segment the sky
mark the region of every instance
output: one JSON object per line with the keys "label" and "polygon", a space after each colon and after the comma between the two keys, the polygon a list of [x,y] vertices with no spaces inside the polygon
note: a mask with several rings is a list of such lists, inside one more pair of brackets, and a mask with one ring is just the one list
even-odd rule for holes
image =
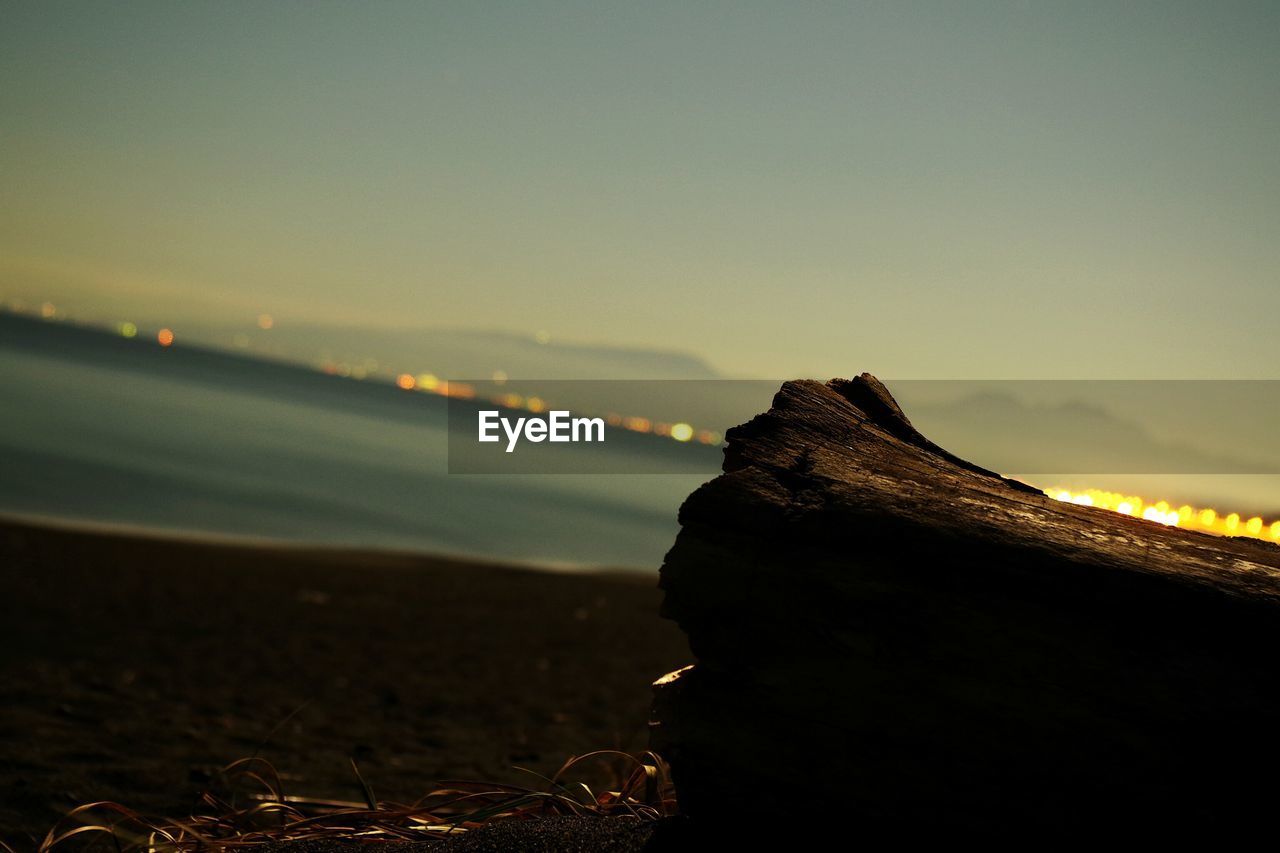
{"label": "sky", "polygon": [[266,310],[283,322],[547,331],[554,339],[691,351],[731,376],[847,375],[865,370],[901,378],[1276,377],[1280,338],[1280,6],[1273,3],[837,3],[66,3],[46,1],[0,8],[0,296],[58,300],[109,316],[245,321]]}

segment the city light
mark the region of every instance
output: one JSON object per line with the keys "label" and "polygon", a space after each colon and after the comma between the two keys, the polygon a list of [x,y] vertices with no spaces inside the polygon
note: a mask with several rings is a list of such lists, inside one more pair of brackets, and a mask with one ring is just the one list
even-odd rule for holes
{"label": "city light", "polygon": [[1095,489],[1078,491],[1062,488],[1045,489],[1046,494],[1060,501],[1112,511],[1163,524],[1220,535],[1240,536],[1280,542],[1280,520],[1268,523],[1258,515],[1245,520],[1237,513],[1222,515],[1212,508],[1198,508],[1183,504],[1176,508],[1166,501],[1149,502],[1138,496]]}

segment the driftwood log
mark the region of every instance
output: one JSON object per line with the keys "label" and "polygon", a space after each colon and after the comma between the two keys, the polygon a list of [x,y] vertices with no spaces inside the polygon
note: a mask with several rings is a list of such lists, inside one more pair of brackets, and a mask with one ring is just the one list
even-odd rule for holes
{"label": "driftwood log", "polygon": [[696,821],[763,819],[768,827],[834,815],[882,831],[1036,832],[1040,838],[1118,829],[1160,835],[1204,829],[1274,828],[1280,804],[1280,547],[1253,540],[1219,538],[1054,500],[1035,489],[964,462],[920,436],[880,382],[867,374],[853,380],[788,382],[768,412],[729,432],[723,474],[692,493],[680,510],[681,530],[662,567],[663,614],[682,626],[697,663],[656,683],[651,742],[670,761],[683,811]]}

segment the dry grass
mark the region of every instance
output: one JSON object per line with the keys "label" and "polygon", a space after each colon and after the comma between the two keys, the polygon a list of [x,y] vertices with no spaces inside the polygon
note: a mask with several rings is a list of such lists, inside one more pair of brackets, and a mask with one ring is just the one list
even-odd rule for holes
{"label": "dry grass", "polygon": [[[279,842],[321,839],[371,844],[405,841],[438,841],[491,821],[536,819],[554,815],[628,816],[652,821],[675,813],[676,802],[668,768],[656,754],[604,750],[569,758],[551,778],[527,770],[540,784],[530,788],[481,782],[450,780],[410,805],[379,801],[353,761],[351,766],[364,797],[364,802],[324,800],[288,795],[274,766],[260,757],[244,758],[222,769],[217,792],[207,791],[200,797],[190,817],[180,820],[151,820],[121,805],[107,802],[91,803],[74,809],[47,834],[39,851],[105,849],[118,853],[250,848]],[[589,764],[598,778],[601,764],[614,784],[597,793],[580,779]]]}

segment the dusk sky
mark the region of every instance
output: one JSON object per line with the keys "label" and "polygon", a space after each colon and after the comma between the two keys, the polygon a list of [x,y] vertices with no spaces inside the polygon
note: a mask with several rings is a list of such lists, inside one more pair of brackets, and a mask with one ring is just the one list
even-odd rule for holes
{"label": "dusk sky", "polygon": [[5,3],[0,18],[0,298],[49,299],[108,317],[248,320],[263,310],[292,321],[550,332],[554,339],[692,351],[733,376],[846,375],[866,369],[894,377],[1274,377],[1280,339],[1280,5],[1226,3],[345,3]]}

